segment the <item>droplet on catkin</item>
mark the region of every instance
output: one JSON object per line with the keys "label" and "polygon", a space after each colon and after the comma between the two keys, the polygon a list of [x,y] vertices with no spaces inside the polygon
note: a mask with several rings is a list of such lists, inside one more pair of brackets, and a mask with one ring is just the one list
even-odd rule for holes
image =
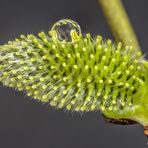
{"label": "droplet on catkin", "polygon": [[81,34],[81,29],[79,25],[79,24],[72,20],[68,19],[63,19],[59,21],[54,24],[51,30],[51,32],[54,32],[55,31],[57,35],[57,39],[60,41],[72,42],[72,36],[71,34],[73,30],[79,37]]}

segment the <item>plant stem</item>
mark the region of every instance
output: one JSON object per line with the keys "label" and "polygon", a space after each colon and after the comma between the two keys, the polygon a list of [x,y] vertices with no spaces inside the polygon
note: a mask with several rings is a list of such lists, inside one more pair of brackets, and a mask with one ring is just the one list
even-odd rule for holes
{"label": "plant stem", "polygon": [[129,20],[125,10],[121,1],[122,0],[98,0],[101,6],[103,11],[111,30],[114,37],[115,37],[116,41],[120,41],[121,42],[125,45],[132,45],[137,52],[138,50],[139,52],[140,48],[138,41],[131,24]]}

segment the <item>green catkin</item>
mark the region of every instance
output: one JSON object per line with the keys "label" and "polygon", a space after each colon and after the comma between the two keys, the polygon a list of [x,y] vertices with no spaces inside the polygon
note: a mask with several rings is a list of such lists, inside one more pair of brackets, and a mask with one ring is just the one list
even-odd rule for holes
{"label": "green catkin", "polygon": [[[100,35],[93,39],[90,34],[87,34],[83,37],[79,30],[71,29],[69,37],[59,38],[60,33],[54,28],[47,34],[42,32],[35,36],[31,34],[27,35],[21,35],[20,38],[14,41],[10,41],[6,44],[0,46],[0,80],[3,84],[3,85],[15,88],[20,91],[24,91],[27,95],[42,102],[50,103],[50,105],[59,108],[66,108],[67,110],[82,111],[95,111],[99,110],[108,117],[119,119],[120,118],[129,118],[144,124],[148,123],[148,118],[144,118],[148,113],[148,109],[144,110],[141,106],[148,106],[147,93],[148,66],[147,61],[142,58],[142,52],[135,52],[132,46],[122,46],[122,43],[113,44],[111,40],[104,41]],[[68,21],[69,25],[73,26],[73,22]],[[61,22],[53,27],[57,27]]]}

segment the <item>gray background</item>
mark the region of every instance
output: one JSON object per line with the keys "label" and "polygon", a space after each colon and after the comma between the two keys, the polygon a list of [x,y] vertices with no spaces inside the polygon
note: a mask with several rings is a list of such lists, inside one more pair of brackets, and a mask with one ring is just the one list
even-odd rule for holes
{"label": "gray background", "polygon": [[[143,127],[139,125],[122,126],[105,123],[102,116],[98,112],[86,113],[82,115],[78,113],[72,113],[61,110],[54,109],[49,106],[39,103],[30,98],[25,96],[22,92],[18,92],[0,85],[0,148],[109,148],[144,148],[148,147],[147,143],[148,139],[143,134]],[[21,34],[31,33],[35,34],[43,30],[48,32],[48,30],[54,22],[62,18],[70,18],[80,23],[83,33],[89,32],[94,35],[99,34],[106,38],[112,38],[100,8],[97,3],[97,0],[31,0],[0,0],[0,43],[3,44],[10,40],[12,40]],[[143,51],[147,52],[148,44],[148,8],[147,10],[148,0],[133,0],[135,1],[123,0],[124,4],[131,19],[140,41]]]}

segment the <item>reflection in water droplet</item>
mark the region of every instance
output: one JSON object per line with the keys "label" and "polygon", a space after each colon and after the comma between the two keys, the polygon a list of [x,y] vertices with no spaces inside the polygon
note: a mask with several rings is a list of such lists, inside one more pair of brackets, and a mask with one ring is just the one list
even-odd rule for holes
{"label": "reflection in water droplet", "polygon": [[73,36],[81,36],[81,29],[79,25],[74,21],[69,19],[63,19],[59,21],[54,24],[51,30],[52,33],[51,34],[60,41],[64,41],[71,42],[73,41]]}

